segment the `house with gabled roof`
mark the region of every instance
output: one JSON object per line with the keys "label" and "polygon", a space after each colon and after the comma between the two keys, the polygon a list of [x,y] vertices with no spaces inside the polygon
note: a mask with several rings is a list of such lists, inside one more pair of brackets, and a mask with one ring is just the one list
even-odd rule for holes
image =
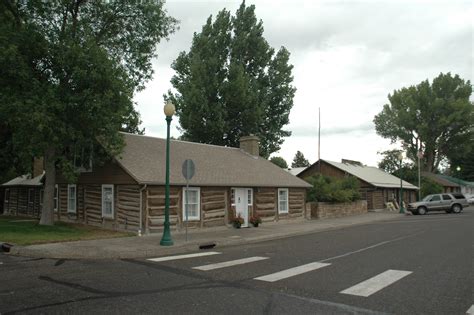
{"label": "house with gabled roof", "polygon": [[[367,200],[367,207],[369,210],[385,208],[385,203],[393,201],[398,201],[401,185],[400,180],[401,179],[375,167],[366,166],[359,162],[350,160],[343,159],[340,163],[321,159],[313,164],[297,175],[302,179],[319,174],[337,178],[343,178],[349,176],[354,176],[359,180],[360,191],[362,199]],[[418,187],[405,181],[402,181],[404,191],[403,196],[404,202],[408,203],[416,200]]]}
{"label": "house with gabled roof", "polygon": [[1,185],[2,197],[2,213],[5,214],[21,216],[21,215],[37,217],[40,215],[43,202],[43,193],[44,173],[41,168],[38,172],[34,170],[32,174],[28,174],[17,177]]}
{"label": "house with gabled roof", "polygon": [[[251,215],[258,215],[265,221],[276,221],[304,216],[306,192],[310,185],[263,158],[259,156],[258,137],[250,136],[240,139],[240,149],[175,140],[171,140],[170,149],[170,219],[172,227],[180,230],[186,223],[190,227],[205,227],[229,224],[232,215],[240,215],[244,220],[243,226],[247,226]],[[125,144],[123,152],[101,167],[95,167],[90,171],[81,173],[76,183],[69,183],[59,173],[56,179],[57,193],[55,197],[58,205],[56,214],[58,220],[77,222],[113,229],[152,232],[161,230],[164,222],[165,194],[165,159],[166,139],[123,133]],[[187,159],[192,159],[195,165],[195,175],[189,182],[189,188],[186,188],[186,181],[182,174],[182,164]],[[188,221],[186,222],[185,208],[187,209]],[[187,208],[184,198],[187,191]]]}
{"label": "house with gabled roof", "polygon": [[429,172],[421,172],[421,176],[430,180],[436,183],[441,186],[442,186],[443,191],[441,191],[447,193],[454,192],[461,192],[461,186],[460,184],[443,177],[443,176]]}

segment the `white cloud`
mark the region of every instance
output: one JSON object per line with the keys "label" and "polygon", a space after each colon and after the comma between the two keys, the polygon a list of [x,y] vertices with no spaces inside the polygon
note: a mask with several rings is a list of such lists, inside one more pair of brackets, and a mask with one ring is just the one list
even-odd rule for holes
{"label": "white cloud", "polygon": [[[321,158],[338,161],[342,158],[357,160],[374,166],[381,157],[376,153],[390,148],[390,142],[376,135],[372,122],[374,117],[388,101],[387,95],[397,89],[436,77],[441,72],[450,72],[458,74],[465,79],[473,81],[473,6],[471,1],[257,1],[246,1],[247,5],[255,3],[257,18],[262,19],[265,30],[264,35],[273,48],[287,47],[291,53],[290,61],[294,66],[294,84],[297,89],[289,124],[284,129],[293,131],[293,137],[287,138],[278,155],[282,155],[290,164],[297,150],[301,150],[310,161],[316,161],[317,155],[318,106],[321,108],[322,126]],[[174,0],[166,4],[169,14],[181,21],[180,30],[170,36],[170,41],[159,43],[158,48],[158,59],[154,61],[155,78],[135,97],[147,134],[162,137],[166,135],[162,95],[172,88],[170,81],[174,71],[169,67],[180,51],[189,50],[193,34],[200,31],[207,18],[225,7],[234,14],[241,1],[180,1]],[[179,136],[176,117],[173,121],[172,136]]]}

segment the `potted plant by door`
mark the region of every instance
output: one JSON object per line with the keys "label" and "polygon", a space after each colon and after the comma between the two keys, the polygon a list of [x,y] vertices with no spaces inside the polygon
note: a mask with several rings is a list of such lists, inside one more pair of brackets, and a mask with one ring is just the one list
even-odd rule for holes
{"label": "potted plant by door", "polygon": [[250,218],[250,222],[254,227],[258,227],[261,222],[262,224],[262,221],[260,217],[256,214],[251,217]]}
{"label": "potted plant by door", "polygon": [[231,221],[234,227],[237,228],[241,228],[241,226],[244,222],[244,220],[240,215],[240,213],[238,216],[233,218]]}

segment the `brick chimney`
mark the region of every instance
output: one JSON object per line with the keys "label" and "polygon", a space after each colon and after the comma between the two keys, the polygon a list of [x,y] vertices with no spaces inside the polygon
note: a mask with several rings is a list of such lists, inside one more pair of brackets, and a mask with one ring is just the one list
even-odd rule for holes
{"label": "brick chimney", "polygon": [[33,161],[33,171],[32,178],[34,178],[42,174],[43,174],[44,168],[44,161],[43,157],[36,158],[36,156]]}
{"label": "brick chimney", "polygon": [[245,136],[240,138],[240,149],[254,156],[259,156],[259,138],[256,136],[252,134],[248,135],[250,136]]}

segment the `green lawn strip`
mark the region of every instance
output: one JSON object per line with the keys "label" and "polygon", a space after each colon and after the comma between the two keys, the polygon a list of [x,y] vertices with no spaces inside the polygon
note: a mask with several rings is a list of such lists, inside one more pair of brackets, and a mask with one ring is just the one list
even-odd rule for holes
{"label": "green lawn strip", "polygon": [[133,236],[133,233],[112,231],[83,225],[60,222],[56,222],[53,226],[43,226],[38,224],[38,221],[31,218],[22,217],[0,216],[0,242],[5,242],[20,245],[26,245],[46,243],[93,239],[110,238]]}

